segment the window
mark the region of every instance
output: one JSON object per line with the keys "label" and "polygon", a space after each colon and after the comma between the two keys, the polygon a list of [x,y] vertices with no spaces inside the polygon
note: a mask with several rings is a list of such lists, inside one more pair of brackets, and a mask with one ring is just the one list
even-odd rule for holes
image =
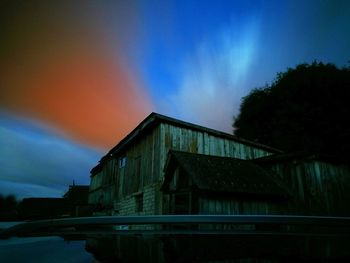
{"label": "window", "polygon": [[119,159],[119,168],[121,168],[125,167],[127,159],[127,158],[128,157],[124,156],[123,157]]}
{"label": "window", "polygon": [[143,193],[141,193],[135,196],[135,211],[138,212],[142,212],[143,210]]}

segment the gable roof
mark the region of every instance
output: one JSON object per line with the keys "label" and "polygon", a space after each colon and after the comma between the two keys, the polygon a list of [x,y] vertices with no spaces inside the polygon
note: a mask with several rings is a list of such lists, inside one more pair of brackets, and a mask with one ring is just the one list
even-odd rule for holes
{"label": "gable roof", "polygon": [[74,201],[75,202],[83,202],[87,203],[88,199],[89,190],[89,186],[87,185],[69,185],[69,189],[68,190],[63,196],[65,198],[67,198]]}
{"label": "gable roof", "polygon": [[272,174],[268,171],[250,161],[227,157],[222,157],[176,151],[169,151],[167,162],[165,168],[165,179],[161,190],[166,191],[173,177],[174,173],[176,167],[181,167],[190,177],[195,185],[199,190],[215,192],[243,194],[248,194],[289,197],[289,192],[278,182],[274,179]]}
{"label": "gable roof", "polygon": [[269,151],[272,153],[280,153],[283,151],[261,144],[257,143],[223,132],[205,127],[180,120],[152,112],[152,113],[145,118],[142,122],[114,147],[104,156],[100,160],[98,165],[94,167],[91,171],[92,174],[97,173],[101,168],[100,164],[107,160],[115,154],[117,154],[125,149],[129,145],[144,134],[155,127],[161,123],[165,123],[173,125],[179,127],[187,128],[193,130],[201,132],[205,132],[209,134],[214,136],[223,138],[234,141],[261,149]]}

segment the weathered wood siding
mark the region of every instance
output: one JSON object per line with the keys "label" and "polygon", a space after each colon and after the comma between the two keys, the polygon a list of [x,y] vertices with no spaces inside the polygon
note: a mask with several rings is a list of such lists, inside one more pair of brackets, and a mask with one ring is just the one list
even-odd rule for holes
{"label": "weathered wood siding", "polygon": [[[159,128],[155,126],[155,128],[146,133],[144,133],[142,137],[132,143],[123,151],[112,157],[117,165],[121,158],[126,158],[126,164],[123,168],[116,165],[117,168],[114,172],[116,180],[113,181],[113,194],[111,198],[114,205],[113,213],[122,215],[143,214],[154,214],[155,210],[159,210],[154,200],[158,200],[159,191],[157,183],[160,177],[159,158],[160,154],[159,149],[160,140],[159,133],[160,135]],[[143,194],[143,209],[142,213],[136,212],[136,198],[137,194]]]}
{"label": "weathered wood siding", "polygon": [[244,143],[212,135],[206,132],[188,129],[190,128],[179,127],[165,123],[161,123],[160,127],[161,131],[161,138],[165,140],[161,143],[161,151],[166,152],[170,149],[203,154],[221,156],[226,156],[244,159],[251,159],[269,155],[271,152],[251,146],[243,144]]}
{"label": "weathered wood siding", "polygon": [[119,176],[120,181],[119,184],[123,186],[119,191],[119,198],[124,197],[136,192],[142,191],[144,187],[157,181],[159,177],[160,168],[159,167],[159,144],[160,140],[159,135],[159,129],[155,128],[137,141],[128,147],[124,153],[119,156],[120,159],[124,155],[127,159],[125,168],[125,172],[123,176]]}
{"label": "weathered wood siding", "polygon": [[[143,209],[144,214],[158,214],[162,213],[163,196],[159,189],[164,178],[164,173],[163,171],[167,156],[168,151],[171,149],[203,154],[233,157],[245,159],[250,159],[270,155],[269,151],[243,144],[243,143],[210,134],[206,132],[177,126],[166,123],[161,123],[147,131],[143,130],[141,136],[129,143],[126,148],[116,154],[107,157],[102,164],[102,171],[92,177],[91,181],[90,194],[89,200],[93,203],[97,203],[102,193],[106,205],[114,204],[112,213],[123,215],[137,214],[136,203],[136,196],[146,191],[153,193],[152,203],[147,201],[144,194]],[[119,159],[126,157],[126,165],[123,167],[118,167]]]}
{"label": "weathered wood siding", "polygon": [[93,175],[90,180],[89,195],[88,200],[89,204],[97,204],[99,199],[99,197],[102,193],[102,173],[100,172]]}
{"label": "weathered wood siding", "polygon": [[105,208],[110,208],[113,206],[113,202],[116,191],[117,175],[117,161],[114,158],[106,162],[101,171],[95,174],[91,178],[89,193],[89,204],[95,204],[100,203]]}
{"label": "weathered wood siding", "polygon": [[[288,200],[276,197],[256,196],[247,194],[246,196],[239,195],[231,193],[223,193],[203,191],[198,190],[193,186],[194,184],[187,174],[179,168],[175,168],[172,180],[169,184],[169,189],[170,193],[164,195],[163,212],[173,214],[225,214],[229,215],[248,214],[284,214],[288,213],[287,207]],[[175,201],[178,195],[188,198],[181,203],[185,208],[179,210],[183,213],[177,213],[177,208],[178,204]]]}
{"label": "weathered wood siding", "polygon": [[199,197],[199,214],[228,214],[232,215],[237,214],[249,214],[253,215],[274,214],[283,214],[282,207],[285,203],[276,202],[260,199],[254,199],[248,198],[248,199],[224,197]]}
{"label": "weathered wood siding", "polygon": [[274,164],[269,167],[275,172],[275,173],[290,189],[294,199],[289,208],[290,211],[298,211],[298,213],[318,215],[350,215],[350,170],[348,166],[344,165],[328,163],[328,162],[312,160],[313,161],[304,161],[292,160],[292,161]]}
{"label": "weathered wood siding", "polygon": [[[171,125],[167,123],[160,123],[160,136],[161,140],[160,145],[160,173],[161,177],[159,179],[161,182],[164,178],[164,173],[163,169],[165,165],[167,154],[169,150],[176,150],[195,153],[218,156],[239,158],[242,159],[252,159],[273,154],[270,151],[247,145],[237,141],[213,135],[203,131],[192,130],[192,129]],[[162,213],[170,213],[169,207],[172,201],[170,195],[165,195],[160,199],[163,200],[159,206],[165,205],[162,209]],[[215,213],[218,214],[227,214],[229,210],[225,211],[223,210],[219,210]],[[201,210],[205,213],[211,213],[215,214],[212,210]],[[203,205],[205,201],[203,199],[199,203]],[[227,201],[233,204],[237,201]],[[207,199],[208,203],[211,199]],[[248,202],[245,206],[249,206]],[[214,205],[213,209],[217,209]],[[265,208],[260,208],[258,209],[262,210]]]}
{"label": "weathered wood siding", "polygon": [[160,123],[160,135],[161,139],[160,146],[160,169],[159,173],[161,176],[160,180],[163,180],[163,169],[167,158],[167,154],[170,149],[194,153],[218,156],[239,158],[242,159],[252,159],[267,156],[272,154],[272,152],[235,141],[213,135],[206,132],[188,129],[190,128],[179,127],[165,123]]}

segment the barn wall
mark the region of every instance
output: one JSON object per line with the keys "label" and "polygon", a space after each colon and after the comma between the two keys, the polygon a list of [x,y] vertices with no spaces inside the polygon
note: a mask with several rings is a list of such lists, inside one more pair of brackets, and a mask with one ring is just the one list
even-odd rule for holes
{"label": "barn wall", "polygon": [[[135,210],[134,193],[143,193],[145,202],[145,213],[149,213],[151,208],[154,214],[155,209],[159,209],[153,202],[152,209],[148,204],[150,199],[148,195],[152,192],[154,196],[151,198],[155,199],[157,195],[154,190],[150,192],[147,187],[155,188],[154,184],[158,182],[159,174],[159,143],[160,141],[158,128],[155,128],[148,133],[144,133],[142,137],[127,148],[124,151],[112,156],[102,164],[102,171],[96,174],[91,178],[91,182],[89,198],[89,202],[97,204],[101,195],[103,195],[104,201],[107,205],[113,207],[111,213],[118,213],[122,215],[128,215],[135,214]],[[119,163],[122,158],[126,158],[126,164],[122,168]]]}
{"label": "barn wall", "polygon": [[[159,169],[160,181],[163,181],[164,177],[164,171],[163,171],[169,150],[176,150],[195,153],[218,156],[231,157],[245,159],[251,159],[270,155],[273,153],[266,150],[243,144],[243,143],[212,135],[206,132],[202,131],[191,130],[190,128],[179,127],[166,123],[161,123],[160,126],[160,164]],[[169,196],[161,194],[159,199],[160,201],[159,205],[163,214],[169,213],[167,207],[162,208],[162,204],[166,206],[170,201]]]}
{"label": "barn wall", "polygon": [[[163,171],[169,149],[220,156],[227,156],[245,159],[257,158],[271,154],[270,152],[227,139],[214,136],[202,131],[197,131],[164,123],[159,123],[161,124],[148,131],[143,130],[141,136],[128,145],[124,151],[112,156],[102,164],[102,171],[92,177],[91,182],[89,201],[92,203],[98,202],[100,194],[103,194],[105,203],[109,206],[113,205],[112,214],[129,215],[136,214],[135,201],[134,193],[142,193],[144,196],[144,202],[148,202],[146,196],[152,193],[152,205],[145,203],[144,210],[145,214],[162,214],[163,197],[160,191],[160,187],[163,181],[164,175]],[[126,157],[126,163],[125,167],[119,167],[119,159]]]}
{"label": "barn wall", "polygon": [[203,197],[199,197],[199,214],[225,214],[229,215],[248,214],[252,215],[277,214],[283,214],[287,212],[282,210],[282,206],[285,205],[285,202],[278,202],[259,200],[245,199],[233,198]]}
{"label": "barn wall", "polygon": [[[118,168],[117,175],[117,179],[114,185],[115,192],[114,197],[114,214],[126,215],[145,214],[155,214],[160,210],[155,201],[159,199],[159,179],[160,175],[159,160],[160,155],[159,148],[160,141],[159,128],[157,127],[148,132],[144,133],[142,137],[130,145],[125,151],[114,157],[117,161],[121,158],[126,157],[126,165],[122,168]],[[143,194],[143,212],[137,212],[135,199],[136,197],[135,193],[139,195]]]}
{"label": "barn wall", "polygon": [[[157,185],[152,184],[144,187],[142,192],[139,192],[125,197],[121,200],[115,205],[115,214],[126,215],[150,215],[154,214],[155,208],[155,200],[157,188]],[[141,194],[143,200],[142,204],[143,208],[142,211],[137,211],[136,206],[137,199]]]}
{"label": "barn wall", "polygon": [[163,180],[164,176],[163,169],[165,165],[167,154],[170,149],[194,153],[210,155],[216,156],[231,157],[243,159],[252,159],[267,156],[273,154],[271,152],[228,139],[211,135],[206,132],[193,130],[187,128],[179,127],[165,123],[160,123],[160,139],[161,137],[160,146],[160,162],[159,169],[160,180]]}
{"label": "barn wall", "polygon": [[124,197],[136,192],[141,191],[144,187],[157,181],[159,177],[159,139],[159,130],[160,129],[156,128],[149,132],[145,134],[137,141],[128,147],[124,153],[118,157],[126,156],[127,160],[123,181],[120,185],[122,185],[120,197]]}
{"label": "barn wall", "polygon": [[90,183],[89,191],[88,202],[90,204],[97,204],[99,196],[101,195],[102,183],[102,173],[96,173],[92,178],[91,176]]}
{"label": "barn wall", "polygon": [[111,207],[113,204],[116,190],[117,176],[117,160],[112,159],[105,163],[101,171],[95,174],[91,178],[89,193],[89,204],[96,204],[100,202],[104,207]]}
{"label": "barn wall", "polygon": [[294,200],[293,207],[289,208],[302,214],[324,215],[350,215],[350,209],[349,205],[350,199],[350,170],[348,166],[344,165],[334,164],[322,161],[304,161],[292,160],[292,161],[274,164],[270,167],[280,179],[282,179],[289,187],[294,196]]}
{"label": "barn wall", "polygon": [[163,175],[162,170],[165,164],[167,154],[170,149],[194,153],[218,156],[239,158],[242,159],[251,159],[270,155],[273,153],[266,150],[243,144],[243,143],[212,135],[206,132],[193,130],[187,128],[179,127],[165,123],[161,123],[160,128],[161,137],[160,152],[162,153],[160,161],[160,174]]}

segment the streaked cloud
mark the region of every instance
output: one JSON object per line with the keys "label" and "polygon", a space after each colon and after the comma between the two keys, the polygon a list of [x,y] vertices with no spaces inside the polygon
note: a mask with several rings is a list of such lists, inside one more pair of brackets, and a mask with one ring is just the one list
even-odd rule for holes
{"label": "streaked cloud", "polygon": [[66,186],[62,186],[55,188],[52,187],[35,184],[28,183],[14,182],[0,179],[0,191],[3,196],[11,195],[15,195],[16,199],[20,200],[24,198],[37,197],[62,197],[65,192],[69,188]]}
{"label": "streaked cloud", "polygon": [[74,142],[52,134],[36,123],[21,120],[2,113],[0,115],[0,165],[1,169],[0,178],[0,193],[5,194],[15,194],[20,197],[39,196],[61,196],[68,186],[73,180],[78,184],[89,184],[90,169],[95,165],[102,153]]}
{"label": "streaked cloud", "polygon": [[[15,3],[9,2],[2,4],[0,22],[2,26],[0,37],[0,85],[1,89],[0,106],[19,115],[39,120],[56,132],[84,143],[101,148],[111,147],[130,131],[138,122],[152,110],[152,104],[145,89],[135,73],[131,70],[121,49],[134,32],[135,11],[133,5],[119,2],[96,5],[91,1],[64,1],[46,3],[45,1],[19,1]],[[110,26],[111,21],[115,26]]]}
{"label": "streaked cloud", "polygon": [[228,132],[232,131],[231,127],[233,112],[237,112],[240,102],[241,97],[247,92],[246,87],[246,79],[254,59],[259,36],[258,20],[254,18],[238,24],[231,23],[214,36],[204,40],[199,43],[195,51],[184,61],[181,78],[180,85],[176,93],[169,96],[167,104],[163,104],[163,110],[167,112],[177,110],[176,115],[193,122]]}

